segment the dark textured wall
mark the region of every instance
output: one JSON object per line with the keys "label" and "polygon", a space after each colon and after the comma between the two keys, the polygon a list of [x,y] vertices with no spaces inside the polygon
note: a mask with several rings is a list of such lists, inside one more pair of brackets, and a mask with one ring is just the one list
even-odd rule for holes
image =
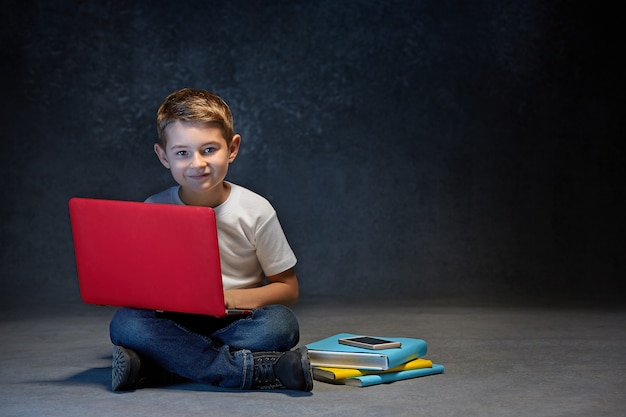
{"label": "dark textured wall", "polygon": [[66,1],[37,2],[7,1],[2,16],[2,123],[1,288],[3,305],[20,302],[28,293],[41,300],[78,298],[66,201],[73,196],[139,200],[173,183],[152,152],[155,111],[167,93],[185,86],[206,88],[223,96],[230,104],[244,145],[231,171],[229,178],[270,198],[298,256],[302,295],[409,296],[525,296],[609,298],[623,274],[624,188],[621,182],[624,132],[621,106],[624,90],[624,68],[616,63],[624,38],[609,18],[613,13],[566,1],[227,1]]}

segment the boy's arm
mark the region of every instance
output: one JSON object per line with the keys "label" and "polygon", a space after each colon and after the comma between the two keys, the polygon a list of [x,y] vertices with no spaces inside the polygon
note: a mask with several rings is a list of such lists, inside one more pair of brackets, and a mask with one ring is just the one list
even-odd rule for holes
{"label": "boy's arm", "polygon": [[251,309],[274,304],[282,304],[288,306],[295,304],[299,297],[299,289],[297,277],[294,268],[290,268],[282,273],[268,277],[269,284],[261,287],[245,289],[233,289],[224,291],[226,308]]}

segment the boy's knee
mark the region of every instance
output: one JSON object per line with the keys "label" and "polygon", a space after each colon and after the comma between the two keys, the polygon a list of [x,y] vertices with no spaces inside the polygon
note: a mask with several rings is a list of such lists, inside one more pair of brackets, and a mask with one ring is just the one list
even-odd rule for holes
{"label": "boy's knee", "polygon": [[299,340],[299,324],[295,315],[291,309],[282,305],[271,305],[273,306],[262,307],[261,309],[267,322],[266,331],[270,334],[265,334],[269,339],[280,340],[284,342],[283,350],[287,350],[296,345]]}
{"label": "boy's knee", "polygon": [[121,308],[116,311],[110,323],[110,337],[113,344],[130,347],[132,338],[137,335],[141,335],[145,334],[144,324],[143,319],[149,318],[155,314],[153,311],[128,308]]}
{"label": "boy's knee", "polygon": [[266,320],[274,322],[279,323],[283,326],[288,327],[298,327],[298,323],[297,319],[295,315],[291,309],[285,306],[281,305],[271,305],[269,306],[262,307],[256,310],[256,314],[262,313]]}

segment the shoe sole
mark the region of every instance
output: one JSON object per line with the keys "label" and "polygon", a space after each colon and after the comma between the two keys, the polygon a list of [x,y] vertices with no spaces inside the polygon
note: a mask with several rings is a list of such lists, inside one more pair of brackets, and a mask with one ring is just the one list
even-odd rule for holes
{"label": "shoe sole", "polygon": [[112,357],[112,391],[119,391],[130,390],[134,389],[134,381],[138,380],[140,365],[139,358],[132,354],[122,347],[116,346],[114,349]]}
{"label": "shoe sole", "polygon": [[312,370],[308,353],[308,349],[304,346],[295,350],[300,352],[300,356],[301,364],[305,379],[305,387],[301,389],[309,393],[313,388],[313,383]]}

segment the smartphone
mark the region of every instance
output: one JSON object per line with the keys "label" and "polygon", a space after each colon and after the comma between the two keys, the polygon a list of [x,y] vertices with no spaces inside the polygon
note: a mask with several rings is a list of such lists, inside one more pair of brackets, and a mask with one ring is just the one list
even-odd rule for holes
{"label": "smartphone", "polygon": [[337,341],[340,342],[338,343],[352,346],[357,347],[377,350],[378,349],[401,348],[401,342],[387,340],[368,336],[355,336],[357,337],[341,338]]}

